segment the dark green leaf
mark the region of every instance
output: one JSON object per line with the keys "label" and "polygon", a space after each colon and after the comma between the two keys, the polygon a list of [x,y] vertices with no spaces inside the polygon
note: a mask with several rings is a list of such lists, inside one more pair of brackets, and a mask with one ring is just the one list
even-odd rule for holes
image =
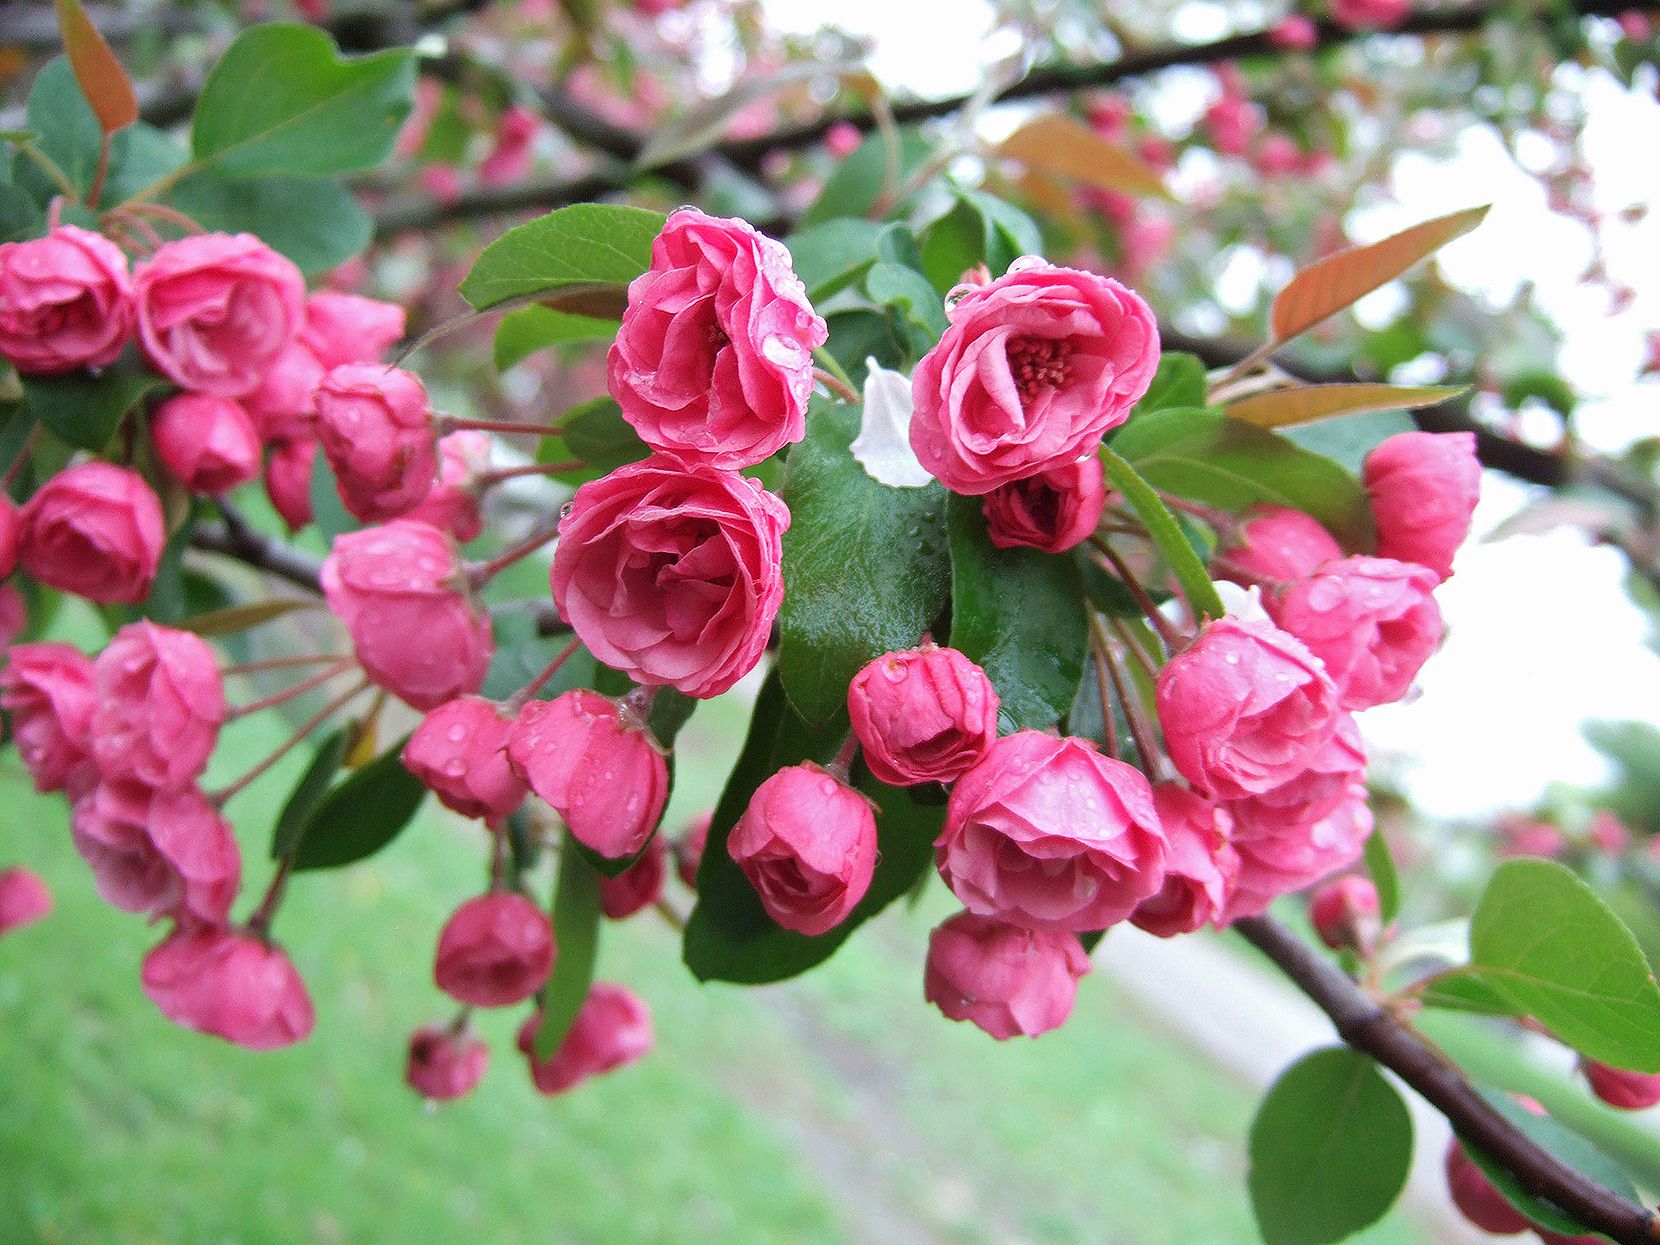
{"label": "dark green leaf", "polygon": [[1324,1245],[1344,1239],[1381,1218],[1402,1191],[1410,1168],[1413,1140],[1412,1120],[1405,1104],[1370,1058],[1345,1048],[1330,1048],[1311,1053],[1286,1070],[1270,1089],[1251,1126],[1249,1188],[1256,1221],[1267,1245]]}
{"label": "dark green leaf", "polygon": [[621,205],[584,203],[563,208],[512,229],[485,248],[460,286],[460,293],[475,308],[481,310],[511,299],[572,287],[625,286],[649,267],[651,245],[666,220],[663,214]]}
{"label": "dark green leaf", "polygon": [[1161,356],[1155,375],[1147,391],[1134,409],[1133,415],[1137,416],[1170,408],[1203,408],[1207,406],[1208,381],[1206,367],[1197,356],[1180,352],[1164,352]]}
{"label": "dark green leaf", "polygon": [[564,1039],[588,995],[594,975],[601,912],[599,877],[567,830],[560,855],[558,875],[551,913],[557,952],[554,968],[542,994],[543,1019],[535,1037],[534,1048],[537,1059],[546,1059],[554,1053]]}
{"label": "dark green leaf", "polygon": [[402,764],[401,754],[407,736],[329,791],[304,821],[294,856],[296,870],[333,868],[356,862],[381,850],[411,822],[427,790]]}
{"label": "dark green leaf", "polygon": [[151,390],[164,384],[161,378],[149,372],[117,365],[96,376],[82,371],[55,377],[23,377],[23,387],[26,404],[45,426],[70,445],[99,452],[111,442],[123,417]]}
{"label": "dark green leaf", "polygon": [[959,200],[950,211],[932,223],[925,231],[921,248],[924,273],[936,290],[943,294],[957,285],[968,270],[985,261],[984,226],[979,215],[971,205]]}
{"label": "dark green leaf", "polygon": [[44,216],[35,198],[23,188],[8,182],[0,182],[0,242],[19,241],[25,240],[44,232]]}
{"label": "dark green leaf", "polygon": [[1482,982],[1481,978],[1472,971],[1456,970],[1436,977],[1416,995],[1425,1006],[1484,1015],[1513,1015],[1516,1009]]}
{"label": "dark green leaf", "polygon": [[801,218],[802,229],[837,218],[869,218],[884,190],[897,190],[931,153],[932,144],[914,128],[901,131],[901,156],[896,184],[887,188],[887,152],[881,136],[873,133],[852,153],[838,164],[814,203]]}
{"label": "dark green leaf", "polygon": [[860,427],[860,406],[815,406],[808,419],[807,438],[790,453],[783,495],[793,519],[783,538],[786,591],[782,608],[779,671],[793,705],[810,723],[825,724],[844,709],[849,682],[861,667],[886,651],[914,647],[942,612],[948,596],[950,573],[944,526],[945,491],[933,482],[920,489],[894,489],[871,480],[848,450]]}
{"label": "dark green leaf", "polygon": [[324,272],[354,257],[368,245],[373,224],[350,191],[330,179],[310,177],[268,177],[239,181],[229,179],[213,168],[187,176],[165,196],[165,202],[209,229],[227,232],[251,232],[294,262],[307,276]]}
{"label": "dark green leaf", "polygon": [[[66,58],[60,55],[46,64],[36,76],[26,104],[27,127],[37,135],[33,146],[57,165],[82,195],[89,189],[96,173],[104,133]],[[18,183],[33,191],[41,203],[62,192],[28,157],[18,157]]]}
{"label": "dark green leaf", "polygon": [[792,257],[794,269],[803,282],[812,301],[821,301],[855,282],[878,259],[878,243],[888,226],[864,219],[836,218],[795,232],[788,237],[787,245]]}
{"label": "dark green leaf", "polygon": [[1076,565],[1070,558],[1045,554],[1031,549],[998,549],[987,539],[980,498],[953,495],[948,502],[948,526],[952,568],[951,644],[984,667],[1001,698],[1000,722],[1004,732],[1025,728],[1048,728],[1067,712],[1075,700],[1085,661],[1087,631]]}
{"label": "dark green leaf", "polygon": [[921,356],[941,337],[948,325],[943,303],[939,294],[921,273],[898,264],[882,261],[873,265],[866,277],[865,288],[870,299],[879,305],[899,308],[902,321],[910,327],[914,354]]}
{"label": "dark green leaf", "polygon": [[1398,875],[1387,843],[1380,828],[1374,830],[1365,844],[1364,856],[1367,869],[1378,892],[1382,920],[1387,924],[1398,914],[1400,899]]}
{"label": "dark green leaf", "polygon": [[1126,461],[1110,448],[1103,447],[1100,452],[1108,478],[1134,509],[1175,576],[1194,611],[1214,619],[1222,617],[1225,610],[1201,558],[1172,514],[1148,482]]}
{"label": "dark green leaf", "polygon": [[620,408],[614,399],[603,395],[575,407],[563,417],[564,434],[545,437],[538,446],[537,461],[544,464],[579,461],[582,465],[558,473],[551,478],[575,485],[600,477],[622,465],[645,458],[651,452],[631,426],[622,419]]}
{"label": "dark green leaf", "polygon": [[898,370],[905,366],[909,344],[888,315],[875,311],[860,309],[830,315],[827,319],[828,339],[825,347],[834,358],[841,362],[856,386],[862,386],[867,372],[867,359],[874,357],[879,365]]}
{"label": "dark green leaf", "polygon": [[309,819],[326,794],[344,759],[348,742],[347,731],[335,729],[316,746],[310,763],[293,788],[278,817],[272,832],[271,854],[272,860],[280,860],[297,845]]}
{"label": "dark green leaf", "polygon": [[112,139],[110,167],[101,202],[108,204],[120,203],[180,168],[189,159],[187,151],[164,132],[143,122],[139,122],[117,133]]}
{"label": "dark green leaf", "polygon": [[507,313],[497,326],[494,341],[494,363],[498,371],[505,371],[536,351],[558,344],[609,341],[615,336],[618,326],[616,321],[597,317],[574,314],[540,306],[531,306]]}

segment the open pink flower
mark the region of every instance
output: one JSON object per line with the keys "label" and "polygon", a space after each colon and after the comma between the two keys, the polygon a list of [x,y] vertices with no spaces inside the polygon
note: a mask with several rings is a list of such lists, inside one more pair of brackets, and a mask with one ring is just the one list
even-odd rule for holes
{"label": "open pink flower", "polygon": [[0,353],[24,374],[60,374],[80,368],[102,368],[116,361],[134,329],[133,291],[125,255],[116,244],[99,234],[71,225],[59,225],[42,238],[0,244]]}
{"label": "open pink flower", "polygon": [[930,935],[924,982],[924,997],[950,1019],[970,1021],[994,1038],[1004,1040],[1020,1035],[1035,1037],[1061,1025],[1071,1013],[1079,979],[1090,970],[1090,961],[1076,935],[1062,931],[1025,929],[964,911],[935,928]]}
{"label": "open pink flower", "polygon": [[102,783],[74,805],[72,832],[76,848],[91,867],[102,899],[123,911],[173,917],[206,925],[224,924],[241,882],[240,850],[227,822],[195,787],[164,793],[125,783]]}
{"label": "open pink flower", "polygon": [[991,544],[1000,548],[1029,547],[1056,554],[1074,548],[1094,534],[1106,502],[1102,465],[1097,454],[1003,485],[984,495],[982,505]]}
{"label": "open pink flower", "polygon": [[212,649],[196,634],[142,620],[122,628],[92,665],[97,702],[91,725],[91,751],[104,778],[164,790],[179,790],[192,784],[206,768],[226,713],[222,681]]}
{"label": "open pink flower", "polygon": [[254,935],[221,928],[180,926],[144,958],[141,980],[145,993],[170,1021],[253,1050],[277,1049],[306,1039],[314,1026],[314,1009],[304,983],[283,951]]}
{"label": "open pink flower", "polygon": [[26,572],[48,586],[103,604],[135,604],[149,595],[165,541],[165,526],[160,502],[151,486],[136,471],[99,461],[76,465],[50,478],[19,511],[19,563]]}
{"label": "open pink flower", "polygon": [[7,649],[5,669],[0,669],[0,705],[10,717],[12,738],[38,792],[68,790],[71,798],[79,798],[98,778],[91,756],[91,724],[96,697],[91,660],[68,644],[47,641],[15,645]]}

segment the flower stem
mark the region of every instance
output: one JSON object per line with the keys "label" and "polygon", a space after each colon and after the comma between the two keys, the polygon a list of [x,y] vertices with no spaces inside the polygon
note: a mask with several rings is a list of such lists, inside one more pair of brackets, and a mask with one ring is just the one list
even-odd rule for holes
{"label": "flower stem", "polygon": [[[1104,664],[1116,698],[1123,710],[1143,770],[1151,781],[1157,782],[1162,775],[1159,754],[1153,749],[1151,729],[1143,714],[1139,697],[1132,698],[1129,687],[1113,651],[1114,642],[1108,635],[1099,615],[1091,609],[1089,618],[1092,636],[1105,656]],[[1103,717],[1111,712],[1104,704]]]}
{"label": "flower stem", "polygon": [[858,404],[861,400],[860,394],[846,380],[822,368],[814,367],[813,374],[815,379],[844,402]]}
{"label": "flower stem", "polygon": [[295,730],[291,736],[241,777],[226,787],[208,796],[209,801],[217,807],[223,807],[231,798],[260,777],[331,716],[370,686],[365,678],[324,706],[305,723]]}
{"label": "flower stem", "polygon": [[274,707],[305,694],[355,667],[355,660],[347,658],[338,660],[335,664],[287,688],[244,705],[232,707],[227,714],[227,720],[234,720],[268,708]]}
{"label": "flower stem", "polygon": [[487,583],[497,574],[555,539],[559,532],[556,524],[532,535],[517,545],[512,546],[485,562],[473,564],[467,571],[472,588],[477,590]]}
{"label": "flower stem", "polygon": [[317,654],[309,655],[267,658],[224,667],[221,672],[224,676],[242,675],[266,671],[277,670],[348,661],[353,659],[340,654]]}
{"label": "flower stem", "polygon": [[1112,711],[1111,682],[1107,667],[1109,660],[1093,609],[1090,613],[1091,635],[1090,633],[1092,663],[1095,669],[1097,687],[1101,708],[1104,741],[1111,756],[1122,760],[1121,744],[1115,719]]}
{"label": "flower stem", "polygon": [[574,637],[555,657],[543,671],[511,697],[506,703],[506,709],[510,712],[516,712],[552,678],[580,645],[580,640]]}
{"label": "flower stem", "polygon": [[1090,541],[1104,556],[1107,565],[1103,566],[1121,580],[1169,650],[1173,652],[1184,646],[1184,638],[1174,627],[1153,602],[1128,566],[1107,541],[1093,536]]}
{"label": "flower stem", "polygon": [[539,436],[559,435],[563,430],[563,425],[545,425],[529,424],[512,421],[467,419],[448,416],[437,416],[435,420],[436,433],[440,436],[459,430],[471,430],[502,433],[517,433]]}
{"label": "flower stem", "polygon": [[578,459],[544,464],[538,463],[493,470],[481,473],[475,477],[475,483],[480,487],[489,487],[502,481],[529,476],[544,475],[555,475],[584,468],[586,464]]}

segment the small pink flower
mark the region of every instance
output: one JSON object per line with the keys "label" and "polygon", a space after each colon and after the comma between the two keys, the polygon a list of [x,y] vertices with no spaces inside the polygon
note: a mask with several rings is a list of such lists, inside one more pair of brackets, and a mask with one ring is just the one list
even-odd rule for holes
{"label": "small pink flower", "polygon": [[199,234],[166,243],[136,269],[134,281],[139,336],[147,357],[158,370],[183,389],[237,399],[254,391],[300,330],[305,296],[303,277],[293,263],[250,234]]}
{"label": "small pink flower", "polygon": [[927,643],[918,649],[888,653],[865,665],[851,681],[847,706],[868,767],[878,780],[896,786],[953,781],[982,757],[996,735],[1000,698],[983,669],[956,650]]}
{"label": "small pink flower", "polygon": [[1603,808],[1593,814],[1587,833],[1590,842],[1599,850],[1613,856],[1621,855],[1630,848],[1632,839],[1631,832],[1615,813]]}
{"label": "small pink flower", "polygon": [[448,1101],[462,1097],[472,1091],[483,1077],[489,1063],[489,1049],[482,1039],[467,1033],[458,1034],[449,1029],[432,1026],[419,1029],[410,1038],[405,1074],[406,1083],[425,1098],[435,1101]]}
{"label": "small pink flower", "polygon": [[1616,1068],[1590,1059],[1582,1059],[1581,1065],[1593,1093],[1604,1102],[1619,1109],[1631,1111],[1647,1109],[1660,1103],[1660,1075],[1648,1074]]}
{"label": "small pink flower", "polygon": [[126,258],[118,246],[101,235],[72,225],[59,225],[43,238],[0,244],[0,353],[24,374],[59,374],[84,367],[101,368],[114,362],[134,332],[133,290]]}
{"label": "small pink flower", "polygon": [[877,833],[872,806],[866,797],[811,762],[783,768],[761,783],[727,839],[727,850],[758,894],[769,917],[780,926],[812,937],[821,934],[843,921],[867,892],[873,875],[877,850]]}
{"label": "small pink flower", "polygon": [[1101,459],[1094,454],[1072,463],[1003,485],[983,496],[982,507],[991,544],[1000,548],[1029,547],[1056,554],[1076,547],[1094,534],[1106,501]]}
{"label": "small pink flower", "polygon": [[149,429],[159,458],[168,471],[192,492],[218,496],[255,478],[260,473],[261,442],[252,422],[237,401],[205,394],[182,393],[171,396],[156,406]]}
{"label": "small pink flower", "polygon": [[122,911],[172,917],[205,925],[224,925],[241,882],[240,850],[227,822],[195,787],[163,793],[126,783],[102,783],[73,806],[72,831],[76,848],[91,867],[100,897]]}
{"label": "small pink flower", "polygon": [[1298,13],[1292,13],[1282,18],[1269,29],[1269,41],[1273,46],[1282,50],[1309,50],[1318,43],[1318,31],[1314,22],[1306,16]]}
{"label": "small pink flower", "polygon": [[1329,10],[1333,21],[1347,30],[1393,29],[1401,25],[1412,10],[1411,0],[1329,0]]}
{"label": "small pink flower", "polygon": [[314,394],[326,371],[309,348],[300,341],[296,341],[279,354],[257,388],[240,402],[254,423],[262,440],[270,442],[289,440],[308,440],[315,436],[316,410]]}
{"label": "small pink flower", "polygon": [[1321,941],[1334,950],[1350,948],[1367,955],[1381,933],[1381,901],[1375,884],[1368,878],[1355,874],[1347,874],[1324,884],[1312,894],[1309,909],[1310,922]]}
{"label": "small pink flower", "polygon": [[1293,138],[1276,132],[1264,135],[1253,152],[1251,159],[1254,168],[1265,178],[1283,178],[1299,171],[1303,166],[1302,151]]}
{"label": "small pink flower", "polygon": [[940,343],[921,359],[912,377],[914,412],[910,430],[911,445],[923,467],[954,492],[977,495],[1092,454],[1104,433],[1123,422],[1149,386],[1159,359],[1158,328],[1150,308],[1134,293],[1110,278],[1025,258],[995,281],[966,289],[948,310],[950,323]]}
{"label": "small pink flower", "polygon": [[688,888],[696,890],[698,873],[713,819],[713,812],[705,812],[693,818],[682,835],[674,844],[674,854],[677,875]]}
{"label": "small pink flower", "polygon": [[425,522],[450,533],[460,544],[472,540],[483,531],[477,478],[489,469],[492,445],[490,434],[474,430],[460,430],[443,436],[437,443],[438,475],[426,497],[408,513],[408,517]]}
{"label": "small pink flower", "polygon": [[612,920],[626,919],[657,901],[661,894],[667,875],[667,846],[662,836],[654,836],[633,864],[615,877],[600,876],[598,882],[602,912]]}
{"label": "small pink flower", "polygon": [[509,764],[505,749],[515,722],[495,703],[476,696],[463,696],[439,705],[426,715],[407,741],[401,757],[405,766],[449,808],[463,816],[500,822],[518,808],[528,789]]}
{"label": "small pink flower", "polygon": [[1352,784],[1345,800],[1334,811],[1312,825],[1292,826],[1277,834],[1251,839],[1236,837],[1234,843],[1240,859],[1240,869],[1222,923],[1262,914],[1277,897],[1298,891],[1358,862],[1374,824],[1362,782]]}
{"label": "small pink flower", "polygon": [[274,509],[294,533],[311,524],[314,517],[310,491],[313,466],[318,447],[314,439],[307,438],[300,440],[279,440],[271,444],[265,465],[264,480],[267,495]]}
{"label": "small pink flower", "polygon": [[1521,814],[1509,814],[1499,818],[1494,828],[1504,840],[1498,854],[1507,857],[1529,857],[1556,858],[1563,854],[1567,846],[1567,839],[1556,825]]}
{"label": "small pink flower", "polygon": [[534,153],[534,138],[541,122],[535,112],[521,106],[513,106],[504,111],[499,121],[491,150],[480,163],[478,170],[481,185],[496,186],[516,181],[527,175],[530,170]]}
{"label": "small pink flower", "polygon": [[838,160],[846,159],[863,143],[863,136],[857,127],[846,121],[837,121],[824,134],[824,146],[829,155]]}
{"label": "small pink flower", "polygon": [[212,649],[197,635],[143,620],[122,628],[92,665],[97,703],[91,722],[91,752],[104,778],[164,790],[179,790],[192,784],[205,769],[226,714],[222,682]]}
{"label": "small pink flower", "polygon": [[1282,507],[1263,506],[1253,509],[1226,546],[1217,555],[1231,577],[1265,586],[1306,578],[1326,564],[1343,558],[1343,551],[1331,534],[1312,517],[1301,511]]}
{"label": "small pink flower", "polygon": [[352,515],[367,522],[380,522],[407,514],[431,492],[437,473],[436,440],[432,414],[424,387],[413,373],[377,364],[344,364],[327,373],[315,392],[319,440],[335,474],[342,500]]}
{"label": "small pink flower", "polygon": [[145,993],[165,1016],[174,1023],[255,1050],[275,1049],[305,1040],[314,1026],[314,1009],[303,982],[283,950],[251,934],[220,928],[180,926],[144,958],[141,979]]}
{"label": "small pink flower", "polygon": [[1138,927],[1159,937],[1172,937],[1219,921],[1239,867],[1239,858],[1230,841],[1233,820],[1227,809],[1176,783],[1158,783],[1151,791],[1167,844],[1164,888],[1138,906],[1130,920]]}
{"label": "small pink flower", "polygon": [[784,245],[763,236],[742,220],[709,217],[693,207],[673,212],[653,244],[650,270],[631,283],[621,328],[608,356],[609,388],[626,418],[648,445],[669,455],[723,469],[756,464],[805,434],[804,414],[813,389],[812,352],[826,341],[826,323],[814,313]]}
{"label": "small pink flower", "polygon": [[1480,490],[1481,470],[1473,432],[1442,433],[1408,432],[1392,436],[1376,447],[1365,459],[1363,475],[1377,529],[1379,555],[1429,567],[1444,580],[1452,574],[1453,555],[1467,537]]}
{"label": "small pink flower", "polygon": [[12,646],[6,653],[7,665],[0,672],[0,706],[10,715],[12,740],[39,793],[68,789],[74,799],[96,782],[97,774],[91,759],[91,723],[96,697],[91,660],[67,643],[37,642]]}
{"label": "small pink flower", "polygon": [[1062,1025],[1072,1011],[1078,980],[1090,970],[1090,961],[1074,933],[1020,928],[965,911],[937,926],[930,935],[924,982],[924,998],[952,1020],[969,1020],[995,1039],[1004,1040],[1020,1035],[1034,1037]]}
{"label": "small pink flower", "polygon": [[517,1046],[528,1057],[533,1083],[539,1092],[550,1095],[565,1092],[586,1079],[615,1070],[641,1058],[652,1048],[654,1037],[650,1012],[644,1001],[623,986],[600,981],[593,984],[570,1029],[552,1056],[540,1060],[533,1055],[535,1036],[543,1018],[540,1010],[528,1018],[518,1033]]}
{"label": "small pink flower", "polygon": [[942,833],[936,843],[936,861],[943,879],[969,911],[1026,927],[1077,931],[1102,930],[1126,918],[1163,887],[1167,847],[1147,780],[1137,769],[1102,755],[1090,741],[1027,730],[996,740],[981,761],[958,780],[951,793]]}
{"label": "small pink flower", "polygon": [[1449,1143],[1444,1163],[1448,1191],[1452,1201],[1465,1218],[1483,1231],[1496,1235],[1516,1235],[1534,1226],[1499,1191],[1468,1155],[1459,1141],[1455,1137]]}
{"label": "small pink flower", "polygon": [[1646,13],[1633,9],[1620,13],[1616,20],[1622,35],[1627,39],[1637,42],[1647,41],[1653,34],[1653,25]]}
{"label": "small pink flower", "polygon": [[102,462],[90,462],[71,467],[48,480],[19,511],[19,565],[30,575],[49,586],[103,604],[136,603],[148,596],[165,542],[165,526],[160,501],[143,477],[129,469]]}
{"label": "small pink flower", "polygon": [[558,812],[575,838],[602,855],[613,858],[631,857],[645,844],[662,813],[668,794],[668,769],[663,754],[641,725],[625,719],[616,701],[586,689],[571,690],[550,701],[530,701],[521,709],[508,740],[508,762],[534,793]]}
{"label": "small pink flower", "polygon": [[1251,139],[1262,126],[1261,113],[1246,98],[1230,93],[1225,93],[1204,112],[1203,120],[1212,145],[1221,155],[1242,156],[1248,148]]}
{"label": "small pink flower", "polygon": [[692,697],[708,698],[727,690],[759,662],[783,597],[782,534],[789,524],[788,508],[756,482],[733,473],[654,456],[581,486],[565,514],[549,580],[559,612],[598,660],[644,684],[672,686]]}
{"label": "small pink flower", "polygon": [[314,353],[324,373],[342,364],[378,361],[405,334],[406,314],[403,308],[394,304],[357,295],[325,290],[312,295],[306,300],[299,340]]}
{"label": "small pink flower", "polygon": [[29,869],[19,866],[0,869],[0,936],[34,923],[48,916],[53,908],[53,899],[44,881]]}
{"label": "small pink flower", "polygon": [[426,523],[401,519],[338,536],[323,565],[321,580],[328,606],[348,628],[357,657],[372,680],[420,711],[429,711],[456,697],[475,692],[482,686],[494,648],[489,614],[472,599],[461,566],[459,553],[451,537]]}
{"label": "small pink flower", "polygon": [[440,934],[434,975],[438,987],[461,1002],[486,1007],[505,1006],[522,1001],[540,989],[550,975],[557,953],[552,926],[542,910],[518,893],[498,892],[470,899],[454,912]]}

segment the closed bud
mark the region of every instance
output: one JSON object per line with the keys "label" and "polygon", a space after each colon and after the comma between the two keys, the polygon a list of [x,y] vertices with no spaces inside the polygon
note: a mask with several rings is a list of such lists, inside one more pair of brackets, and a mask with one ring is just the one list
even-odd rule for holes
{"label": "closed bud", "polygon": [[273,508],[292,532],[297,532],[310,524],[314,518],[310,490],[313,466],[318,447],[314,439],[307,438],[298,440],[279,440],[270,445],[264,471],[264,486]]}
{"label": "closed bud", "polygon": [[145,993],[165,1016],[174,1023],[255,1050],[275,1049],[306,1039],[314,1027],[314,1009],[303,982],[283,950],[254,935],[222,928],[180,926],[144,958],[141,980]]}
{"label": "closed bud", "polygon": [[1162,938],[1195,931],[1207,923],[1219,922],[1239,867],[1239,857],[1230,841],[1233,820],[1227,809],[1178,784],[1162,783],[1152,788],[1155,807],[1167,843],[1163,889],[1139,905],[1130,919],[1137,927]]}
{"label": "closed bud", "polygon": [[240,401],[262,438],[267,441],[294,440],[312,440],[315,436],[316,415],[315,392],[326,371],[312,351],[299,341],[295,341],[276,358],[258,388]]}
{"label": "closed bud", "polygon": [[1648,1074],[1617,1068],[1588,1059],[1581,1059],[1581,1067],[1594,1094],[1607,1104],[1622,1110],[1643,1110],[1660,1103],[1660,1075]]}
{"label": "closed bud", "polygon": [[427,496],[409,513],[408,517],[426,522],[449,533],[459,542],[464,543],[477,537],[483,529],[477,480],[480,474],[489,469],[492,442],[488,433],[463,429],[440,438],[437,445],[439,467],[437,478]]}
{"label": "closed bud", "polygon": [[1078,546],[1094,534],[1106,502],[1103,467],[1098,456],[1092,453],[1081,459],[1005,484],[982,496],[982,507],[990,542],[998,548],[1028,547],[1051,553],[1060,553]]}
{"label": "closed bud", "polygon": [[509,764],[505,749],[514,724],[494,702],[475,696],[464,696],[440,705],[428,714],[407,741],[401,757],[405,766],[449,808],[463,816],[498,821],[512,813],[523,800],[528,789]]}
{"label": "closed bud", "polygon": [[1380,898],[1375,885],[1370,879],[1350,873],[1318,887],[1310,900],[1309,917],[1316,933],[1327,946],[1335,950],[1348,948],[1362,955],[1370,955],[1381,933]]}
{"label": "closed bud", "polygon": [[517,1037],[518,1049],[527,1056],[533,1083],[539,1092],[550,1095],[565,1092],[587,1079],[627,1065],[644,1056],[653,1046],[654,1036],[650,1011],[644,1001],[623,986],[596,980],[578,1012],[569,1030],[552,1055],[542,1060],[534,1055],[535,1036],[543,1019],[539,1009],[522,1024]]}
{"label": "closed bud", "polygon": [[879,781],[898,786],[954,780],[982,757],[996,735],[1000,698],[983,669],[956,650],[928,643],[917,649],[887,653],[863,667],[849,685],[848,702],[853,728],[862,747],[865,763]]}
{"label": "closed bud", "polygon": [[1525,1216],[1510,1204],[1468,1155],[1461,1144],[1455,1138],[1449,1144],[1445,1160],[1445,1171],[1449,1194],[1456,1207],[1472,1224],[1486,1232],[1498,1235],[1516,1235],[1532,1226]]}
{"label": "closed bud", "polygon": [[636,860],[626,870],[614,877],[599,876],[598,881],[601,909],[608,918],[618,920],[631,916],[657,901],[661,895],[667,872],[667,848],[662,836],[654,836]]}
{"label": "closed bud", "polygon": [[451,917],[440,934],[434,977],[439,988],[462,1002],[484,1007],[506,1006],[524,1000],[541,988],[550,974],[557,955],[554,934],[547,916],[524,896],[510,892],[499,892],[478,897],[464,903]]}
{"label": "closed bud", "polygon": [[1480,489],[1481,471],[1473,432],[1444,433],[1406,432],[1390,437],[1378,445],[1365,459],[1363,476],[1378,534],[1379,555],[1428,567],[1444,580],[1451,575],[1454,554],[1467,536]]}
{"label": "closed bud", "polygon": [[364,522],[381,522],[408,514],[429,494],[437,475],[436,434],[426,392],[418,377],[404,370],[372,363],[340,365],[326,375],[315,392],[319,440],[333,470],[345,508]]}
{"label": "closed bud", "polygon": [[486,1071],[489,1060],[489,1048],[482,1039],[465,1031],[458,1033],[447,1027],[422,1027],[411,1035],[405,1073],[406,1084],[426,1098],[435,1101],[448,1101],[464,1096],[476,1087]]}
{"label": "closed bud", "polygon": [[1300,579],[1312,574],[1325,564],[1343,558],[1343,551],[1333,536],[1317,521],[1302,511],[1283,507],[1261,506],[1253,509],[1238,528],[1231,541],[1217,555],[1232,577],[1266,586]]}
{"label": "closed bud", "polygon": [[1025,929],[964,911],[941,924],[930,935],[923,996],[951,1020],[969,1020],[998,1041],[1021,1035],[1035,1037],[1062,1024],[1072,1011],[1078,979],[1090,970],[1090,961],[1075,934],[1061,931]]}
{"label": "closed bud", "polygon": [[694,817],[674,846],[675,867],[678,876],[688,888],[696,890],[698,873],[713,818],[712,812],[705,812]]}
{"label": "closed bud", "polygon": [[34,923],[49,915],[53,907],[52,896],[44,881],[28,868],[16,866],[0,870],[0,936]]}
{"label": "closed bud", "polygon": [[150,593],[165,541],[165,525],[160,501],[148,483],[137,472],[97,460],[72,467],[49,479],[24,505],[19,513],[19,564],[30,575],[44,584],[101,604],[130,604],[142,601]]}
{"label": "closed bud", "polygon": [[260,472],[261,447],[259,437],[246,411],[235,401],[206,394],[181,393],[168,398],[155,408],[150,428],[158,457],[169,472],[193,493],[217,496],[255,478]]}
{"label": "closed bud", "polygon": [[402,306],[366,297],[329,290],[313,293],[306,301],[299,340],[314,353],[324,370],[350,363],[377,361],[405,335],[406,314]]}

